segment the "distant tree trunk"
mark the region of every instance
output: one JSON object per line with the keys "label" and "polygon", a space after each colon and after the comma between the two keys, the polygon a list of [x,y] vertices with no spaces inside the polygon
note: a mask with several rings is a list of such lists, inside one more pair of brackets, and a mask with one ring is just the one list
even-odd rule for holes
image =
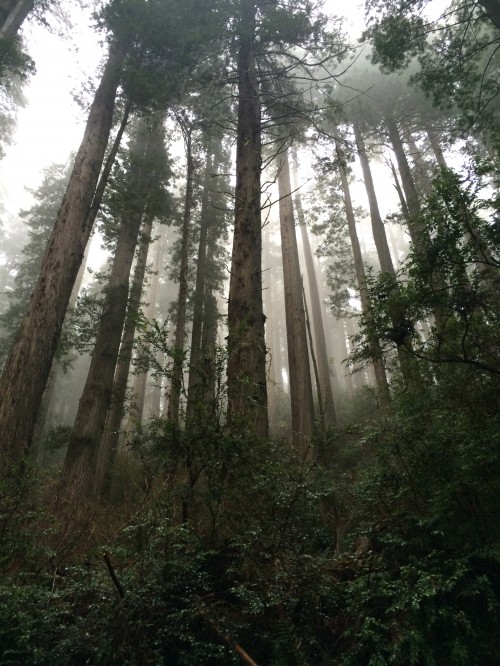
{"label": "distant tree trunk", "polygon": [[193,190],[194,164],[192,152],[192,127],[186,127],[185,134],[187,168],[186,177],[186,187],[183,220],[181,231],[181,242],[179,276],[179,289],[176,309],[174,347],[174,354],[169,402],[168,403],[167,418],[177,425],[179,424],[179,417],[180,399],[183,379],[187,300],[188,294],[188,270],[189,248],[191,229],[191,213],[193,206]]}
{"label": "distant tree trunk", "polygon": [[[386,273],[388,277],[391,293],[397,293],[399,288],[397,283],[395,271],[390,252],[384,225],[381,217],[369,162],[362,134],[358,126],[354,125],[354,130],[359,158],[361,163],[365,187],[369,203],[372,231],[382,272]],[[411,359],[412,345],[410,331],[406,325],[404,314],[399,306],[391,305],[390,314],[392,326],[397,338],[396,343],[401,371],[407,385],[418,376],[418,369]]]}
{"label": "distant tree trunk", "polygon": [[324,327],[323,321],[322,306],[320,298],[316,270],[303,210],[301,196],[298,189],[297,166],[297,160],[294,154],[294,167],[295,207],[300,228],[306,268],[309,286],[309,293],[311,304],[311,312],[314,335],[314,347],[317,358],[318,371],[322,404],[319,408],[323,414],[326,427],[335,427],[337,423],[337,417],[332,387]]}
{"label": "distant tree trunk", "polygon": [[291,189],[288,154],[286,148],[278,157],[278,179],[281,243],[282,251],[286,325],[288,349],[289,379],[292,419],[293,443],[301,450],[307,449],[314,430],[314,407],[305,316],[299,260]]}
{"label": "distant tree trunk", "polygon": [[419,221],[418,217],[421,209],[420,204],[420,199],[397,125],[391,117],[386,116],[386,125],[391,143],[396,157],[399,172],[400,172],[405,199],[409,215],[407,219],[407,224],[411,239],[416,252],[422,256],[425,256],[424,242],[429,236],[428,232]]}
{"label": "distant tree trunk", "polygon": [[118,359],[115,372],[112,393],[112,403],[107,416],[105,428],[99,447],[99,451],[93,487],[93,495],[97,498],[101,496],[106,485],[119,442],[120,428],[122,421],[136,328],[137,316],[139,311],[150,243],[153,223],[153,216],[149,214],[145,218],[142,230],[140,247],[134,272]]}
{"label": "distant tree trunk", "polygon": [[188,392],[186,415],[187,422],[192,421],[196,415],[203,420],[203,371],[201,365],[203,353],[201,345],[205,288],[205,279],[207,259],[208,231],[213,217],[213,212],[210,205],[210,183],[213,166],[213,155],[210,149],[207,149],[201,213],[201,220],[196,269],[196,280],[195,284],[193,318],[191,337],[191,348],[189,369]]}
{"label": "distant tree trunk", "polygon": [[[338,142],[336,142],[336,148],[338,159],[341,182],[352,249],[353,253],[355,269],[363,312],[368,322],[370,321],[372,317],[368,291],[366,283],[366,278],[362,256],[358,238],[350,193],[343,155]],[[368,336],[368,343],[371,351],[377,386],[381,404],[385,405],[390,402],[390,394],[379,341],[373,334]]]}
{"label": "distant tree trunk", "polygon": [[390,164],[391,172],[393,176],[394,182],[394,186],[398,195],[403,215],[406,221],[409,219],[410,215],[409,211],[404,194],[401,187],[395,166],[391,159]]}
{"label": "distant tree trunk", "polygon": [[428,129],[427,133],[432,151],[436,159],[438,166],[445,169],[448,168],[436,131],[433,129]]}
{"label": "distant tree trunk", "polygon": [[360,159],[365,187],[369,203],[370,215],[372,227],[372,232],[381,268],[383,272],[395,275],[395,271],[388,243],[384,224],[380,212],[370,166],[362,133],[358,125],[353,125],[358,154]]}
{"label": "distant tree trunk", "polygon": [[76,157],[70,180],[43,259],[39,280],[19,332],[8,356],[0,382],[0,430],[2,434],[1,455],[4,460],[19,460],[31,444],[36,419],[74,283],[91,230],[88,224],[88,216],[99,175],[112,123],[115,98],[120,76],[120,69],[125,53],[124,48],[115,43],[111,45],[108,61],[91,107],[82,143]]}
{"label": "distant tree trunk", "polygon": [[266,352],[262,295],[261,249],[262,245],[260,192],[261,188],[261,112],[259,86],[256,74],[255,42],[256,24],[256,7],[253,1],[247,0],[243,5],[239,28],[238,80],[238,115],[235,202],[235,219],[228,305],[228,360],[227,371],[228,405],[227,417],[229,426],[240,430],[242,426],[249,428],[259,437],[268,437],[266,370]]}
{"label": "distant tree trunk", "polygon": [[80,401],[61,476],[61,482],[66,489],[75,491],[76,496],[92,492],[100,454],[100,445],[108,411],[112,397],[113,380],[115,372],[126,313],[129,290],[129,278],[140,227],[147,201],[147,181],[149,173],[146,160],[150,153],[153,134],[149,128],[143,127],[137,140],[137,144],[131,152],[131,167],[127,177],[128,183],[124,198],[124,204],[112,268],[104,302],[88,375]]}
{"label": "distant tree trunk", "polygon": [[209,413],[212,418],[220,416],[219,411],[219,394],[217,384],[216,353],[217,335],[219,316],[216,297],[210,290],[206,293],[204,298],[203,329],[201,347],[203,351],[203,385],[204,391],[203,400],[203,404],[209,408]]}

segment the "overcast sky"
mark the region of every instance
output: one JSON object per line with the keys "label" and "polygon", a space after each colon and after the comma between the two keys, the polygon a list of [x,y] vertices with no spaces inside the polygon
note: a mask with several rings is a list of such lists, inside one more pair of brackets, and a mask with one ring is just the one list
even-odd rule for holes
{"label": "overcast sky", "polygon": [[[0,191],[3,203],[9,214],[16,215],[20,208],[30,207],[32,200],[25,188],[36,188],[41,181],[43,169],[56,162],[65,162],[70,152],[78,148],[83,132],[87,112],[75,103],[73,95],[81,90],[82,81],[94,76],[104,52],[99,43],[99,37],[91,28],[91,10],[75,7],[72,14],[73,26],[65,39],[49,32],[44,26],[28,25],[24,30],[29,52],[36,64],[37,72],[23,89],[28,101],[26,107],[19,110],[17,128],[14,142],[6,151],[6,156],[0,163]],[[345,29],[352,34],[359,34],[363,26],[363,2],[339,3],[333,0],[326,0],[325,11],[348,13]]]}

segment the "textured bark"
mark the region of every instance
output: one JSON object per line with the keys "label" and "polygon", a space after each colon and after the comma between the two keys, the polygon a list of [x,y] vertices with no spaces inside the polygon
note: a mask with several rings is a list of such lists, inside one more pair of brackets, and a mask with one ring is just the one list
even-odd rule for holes
{"label": "textured bark", "polygon": [[21,458],[31,444],[36,419],[75,279],[79,269],[91,229],[88,223],[88,216],[99,175],[112,123],[114,104],[125,49],[113,44],[110,48],[108,61],[91,107],[82,143],[76,157],[71,176],[42,263],[39,279],[19,332],[8,356],[0,382],[0,431],[2,435],[1,454],[4,459],[15,460]]}
{"label": "textured bark", "polygon": [[[336,148],[339,164],[339,169],[349,231],[354,260],[355,269],[362,308],[368,323],[372,317],[368,291],[366,283],[366,278],[360,246],[356,228],[354,215],[347,176],[342,152],[337,142]],[[390,400],[390,396],[387,378],[382,357],[382,353],[379,342],[375,336],[371,335],[368,340],[372,356],[375,376],[381,404],[388,404]]]}
{"label": "textured bark", "polygon": [[129,279],[140,227],[147,201],[147,186],[148,170],[145,158],[148,154],[152,139],[151,132],[144,128],[139,135],[138,142],[132,151],[132,163],[128,176],[128,183],[112,267],[87,379],[80,401],[61,476],[63,486],[70,488],[78,495],[92,492],[100,454],[99,450],[108,410],[111,403],[114,376],[126,314],[129,289]]}
{"label": "textured bark", "polygon": [[13,39],[17,34],[22,24],[29,14],[34,8],[34,4],[33,0],[18,0],[15,2],[9,3],[8,13],[6,15],[0,28],[0,39]]}
{"label": "textured bark", "polygon": [[186,313],[188,290],[188,272],[189,248],[191,229],[191,213],[193,206],[193,188],[194,166],[192,151],[192,130],[190,127],[185,130],[187,170],[186,177],[186,187],[183,220],[181,231],[181,241],[179,275],[179,289],[176,309],[174,347],[174,354],[169,402],[168,403],[167,418],[178,425],[179,421],[179,410],[184,368],[184,357],[186,322]]}
{"label": "textured bark", "polygon": [[283,268],[286,325],[288,349],[289,379],[292,420],[292,433],[294,444],[300,449],[306,450],[314,431],[314,408],[305,315],[302,291],[302,281],[300,271],[291,188],[288,155],[288,149],[278,155],[278,175],[280,226]]}
{"label": "textured bark", "polygon": [[242,426],[251,430],[259,437],[268,437],[266,373],[266,350],[264,332],[264,318],[262,300],[261,239],[261,111],[259,89],[256,73],[255,49],[256,9],[253,0],[244,0],[239,29],[238,81],[238,113],[234,233],[228,305],[228,360],[227,371],[228,405],[227,419],[229,427],[241,431]]}
{"label": "textured bark", "polygon": [[479,0],[479,4],[481,4],[485,12],[489,19],[493,22],[496,27],[500,29],[500,4],[499,0]]}
{"label": "textured bark", "polygon": [[[392,293],[398,293],[398,288],[395,271],[390,252],[384,225],[381,217],[370,167],[362,134],[358,126],[354,125],[355,139],[363,173],[363,177],[369,203],[372,231],[382,272],[387,273]],[[404,314],[399,307],[393,304],[390,310],[391,321],[395,337],[401,371],[407,385],[418,375],[418,368],[411,358],[412,345],[405,319]]]}
{"label": "textured bark", "polygon": [[429,139],[430,145],[437,162],[438,166],[445,169],[447,168],[447,164],[440,144],[436,131],[432,129],[427,129],[427,135]]}
{"label": "textured bark", "polygon": [[381,269],[384,272],[395,276],[395,271],[385,231],[385,227],[380,212],[377,198],[363,136],[359,127],[355,125],[353,125],[358,153],[362,169],[364,182],[369,204],[372,232],[377,251]]}
{"label": "textured bark", "polygon": [[393,176],[394,182],[394,186],[398,195],[403,215],[406,221],[409,219],[410,215],[406,200],[400,184],[396,169],[394,165],[391,160],[390,164],[391,172]]}
{"label": "textured bark", "polygon": [[417,253],[423,253],[422,245],[427,232],[418,221],[417,218],[420,212],[420,204],[418,192],[413,177],[406,155],[401,137],[397,126],[394,120],[388,116],[386,119],[386,125],[391,143],[395,154],[399,170],[401,177],[405,200],[409,215],[407,219],[408,228],[412,242]]}
{"label": "textured bark", "polygon": [[137,318],[140,306],[143,286],[146,271],[148,251],[150,245],[153,222],[153,215],[147,215],[142,228],[141,241],[132,282],[118,360],[115,371],[112,393],[112,402],[107,416],[105,428],[100,444],[93,487],[93,495],[97,498],[101,496],[118,446],[121,422],[123,417],[128,379],[130,369]]}
{"label": "textured bark", "polygon": [[203,401],[203,390],[204,380],[202,364],[202,348],[201,344],[202,338],[203,316],[205,288],[205,278],[207,259],[208,234],[213,215],[210,204],[210,181],[213,168],[213,156],[210,150],[207,150],[202,201],[200,234],[198,248],[196,271],[196,277],[194,297],[193,320],[191,336],[191,345],[186,416],[188,422],[196,416],[202,420],[204,416]]}
{"label": "textured bark", "polygon": [[317,359],[319,384],[318,393],[321,393],[320,408],[326,427],[333,427],[337,425],[337,417],[332,387],[324,327],[321,301],[319,291],[316,269],[304,215],[301,197],[298,189],[297,166],[297,161],[294,155],[294,187],[296,191],[294,199],[297,216],[300,227],[302,243],[309,286],[309,295],[311,306],[311,312],[314,335],[314,348]]}

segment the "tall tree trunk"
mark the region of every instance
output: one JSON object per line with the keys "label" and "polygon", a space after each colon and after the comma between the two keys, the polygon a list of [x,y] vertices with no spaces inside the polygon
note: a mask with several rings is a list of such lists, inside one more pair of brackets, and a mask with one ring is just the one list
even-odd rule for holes
{"label": "tall tree trunk", "polygon": [[29,14],[34,8],[34,4],[33,0],[17,0],[16,2],[12,3],[7,15],[4,20],[0,28],[0,39],[13,39],[17,34],[22,24]]}
{"label": "tall tree trunk", "polygon": [[353,126],[358,153],[362,169],[364,182],[369,204],[372,232],[382,272],[395,275],[395,271],[388,243],[384,224],[380,212],[370,166],[362,133],[358,125],[354,124]]}
{"label": "tall tree trunk", "polygon": [[193,206],[193,190],[194,164],[192,152],[192,128],[188,127],[184,130],[185,134],[187,167],[186,180],[186,187],[183,220],[181,231],[181,242],[179,276],[179,289],[176,310],[176,322],[174,342],[174,354],[169,402],[168,403],[167,418],[177,425],[179,424],[179,417],[180,399],[183,380],[187,298],[188,294],[188,270],[189,248],[191,229],[191,213]]}
{"label": "tall tree trunk", "polygon": [[320,299],[316,269],[306,224],[300,192],[298,188],[297,165],[297,159],[295,154],[293,159],[294,169],[294,187],[296,191],[294,199],[297,216],[300,228],[309,288],[309,295],[311,303],[311,311],[314,336],[314,346],[317,358],[318,371],[322,404],[319,408],[323,414],[326,427],[335,427],[337,423],[337,417],[332,387],[324,327],[321,301]]}
{"label": "tall tree trunk", "polygon": [[500,4],[499,0],[479,0],[479,4],[481,4],[485,12],[489,19],[493,22],[496,27],[500,29]]}
{"label": "tall tree trunk", "polygon": [[262,302],[261,237],[261,110],[259,88],[256,72],[255,45],[256,21],[256,8],[253,0],[243,0],[239,29],[238,81],[238,115],[235,202],[235,219],[228,305],[228,363],[227,368],[228,408],[227,417],[229,426],[238,429],[242,426],[250,429],[259,437],[268,437],[266,370],[266,353],[263,306]]}
{"label": "tall tree trunk", "polygon": [[288,155],[286,148],[278,157],[278,178],[280,223],[283,269],[286,325],[288,349],[289,378],[292,420],[293,443],[301,450],[306,450],[314,431],[314,408],[304,305],[302,293],[302,281],[300,271],[290,178]]}
{"label": "tall tree trunk", "polygon": [[[385,231],[385,226],[382,220],[365,145],[362,134],[359,128],[355,123],[354,128],[356,143],[362,169],[364,182],[369,204],[372,231],[382,272],[387,273],[391,293],[397,293],[399,288],[397,283],[395,271]],[[391,322],[395,335],[401,372],[407,385],[419,374],[418,369],[411,359],[412,344],[405,318],[400,306],[391,303],[390,312]]]}
{"label": "tall tree trunk", "polygon": [[408,227],[412,241],[416,252],[423,254],[422,245],[426,232],[418,221],[417,218],[420,212],[420,203],[418,193],[404,149],[403,143],[397,126],[394,120],[390,116],[386,116],[386,125],[391,143],[395,154],[402,182],[405,199],[409,214],[407,221]]}
{"label": "tall tree trunk", "polygon": [[435,130],[431,128],[427,129],[427,133],[432,151],[436,159],[438,166],[445,169],[448,168],[437,134]]}
{"label": "tall tree trunk", "polygon": [[36,418],[60,334],[69,299],[91,230],[88,218],[112,123],[115,98],[125,52],[123,47],[114,43],[110,47],[109,58],[90,110],[85,132],[59,212],[42,263],[39,279],[19,332],[8,356],[0,382],[0,430],[2,437],[0,456],[5,460],[18,461],[31,444]]}
{"label": "tall tree trunk", "polygon": [[207,245],[209,228],[213,218],[213,214],[210,204],[210,183],[213,166],[213,154],[209,147],[207,151],[201,212],[201,221],[197,260],[192,329],[191,336],[191,346],[188,387],[188,395],[186,411],[186,421],[191,421],[197,414],[199,419],[203,419],[203,371],[201,366],[203,353],[201,345],[205,288],[205,279],[207,259]]}
{"label": "tall tree trunk", "polygon": [[[372,318],[371,307],[366,281],[366,277],[364,267],[355,221],[347,175],[343,155],[338,142],[336,142],[336,150],[338,158],[339,169],[350,238],[353,253],[355,269],[363,312],[369,325]],[[378,340],[374,334],[369,334],[368,342],[372,356],[379,397],[381,404],[385,405],[390,402],[390,394],[380,344]]]}
{"label": "tall tree trunk", "polygon": [[143,127],[131,155],[131,163],[125,195],[121,222],[109,282],[106,288],[106,293],[88,375],[80,401],[61,476],[63,486],[74,491],[78,496],[92,491],[100,454],[99,449],[109,407],[111,403],[114,376],[126,314],[129,289],[129,278],[140,227],[147,201],[147,182],[150,167],[147,163],[154,135],[149,128]]}
{"label": "tall tree trunk", "polygon": [[403,215],[405,220],[409,220],[410,214],[406,201],[405,197],[400,184],[396,169],[391,159],[390,164],[391,172],[393,176],[394,182],[394,186],[398,195]]}
{"label": "tall tree trunk", "polygon": [[122,421],[135,334],[137,318],[140,306],[143,286],[146,271],[148,251],[150,247],[153,218],[152,214],[147,214],[144,221],[141,237],[141,243],[134,272],[118,359],[115,372],[112,393],[112,402],[107,416],[105,428],[99,447],[99,451],[93,488],[93,495],[97,498],[101,496],[115,456],[118,445],[120,433],[120,426]]}

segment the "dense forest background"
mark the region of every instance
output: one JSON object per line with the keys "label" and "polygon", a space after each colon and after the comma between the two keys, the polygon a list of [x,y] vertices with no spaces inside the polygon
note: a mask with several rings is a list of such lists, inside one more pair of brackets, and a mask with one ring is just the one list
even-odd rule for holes
{"label": "dense forest background", "polygon": [[[0,4],[0,147],[2,151],[0,232],[0,664],[91,664],[442,665],[499,665],[500,543],[500,379],[499,88],[500,4],[497,0],[367,0],[362,12],[342,12],[336,3],[295,0],[118,0],[91,6],[51,1],[3,0]],[[74,41],[86,72],[71,82],[74,105],[36,97],[37,55],[45,39],[65,47],[72,63]],[[60,128],[54,164],[43,160],[52,150],[39,127],[19,170],[13,163],[23,106]]]}

